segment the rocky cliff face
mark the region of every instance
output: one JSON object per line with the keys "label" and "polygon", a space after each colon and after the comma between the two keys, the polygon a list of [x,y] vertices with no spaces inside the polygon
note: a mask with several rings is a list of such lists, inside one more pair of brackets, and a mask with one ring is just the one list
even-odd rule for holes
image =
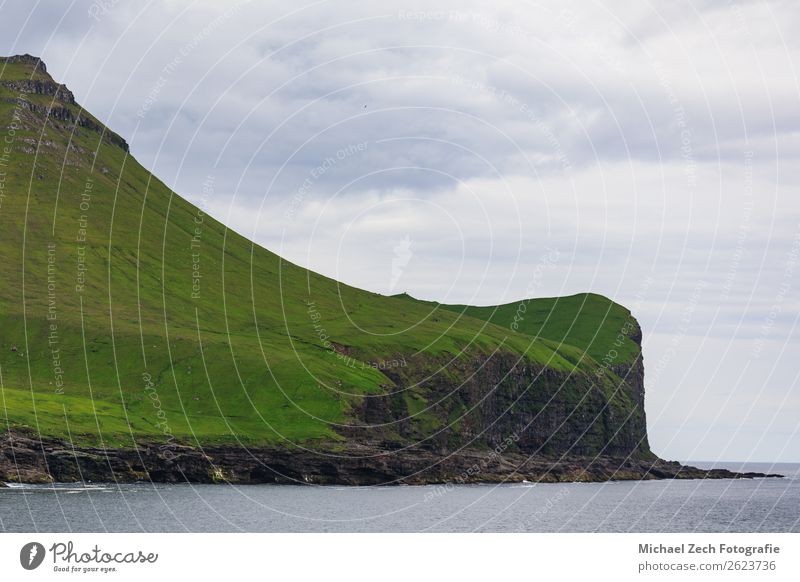
{"label": "rocky cliff face", "polygon": [[172,446],[167,455],[162,445],[152,444],[135,448],[77,448],[70,443],[54,439],[41,439],[25,432],[11,431],[0,436],[0,487],[5,482],[47,483],[52,482],[125,482],[150,481],[165,483],[261,483],[339,485],[443,484],[450,485],[484,482],[583,482],[612,480],[781,477],[756,473],[736,473],[721,469],[704,470],[658,459],[648,460],[633,458],[562,456],[555,458],[527,455],[497,447],[491,450],[466,449],[443,456],[427,450],[386,451],[362,445],[325,453],[297,450],[212,446],[201,449],[183,446]]}
{"label": "rocky cliff face", "polygon": [[425,450],[448,454],[464,448],[493,449],[497,447],[528,455],[566,455],[589,456],[603,455],[640,458],[650,456],[643,411],[643,379],[640,359],[624,374],[618,370],[624,380],[605,373],[590,375],[580,372],[562,372],[546,367],[533,365],[516,354],[499,351],[491,355],[451,361],[431,361],[419,356],[406,358],[407,367],[386,370],[385,374],[394,381],[395,387],[389,395],[368,398],[359,412],[359,419],[370,428],[343,430],[349,438],[370,442],[390,450],[411,443]]}
{"label": "rocky cliff face", "polygon": [[[73,94],[65,85],[55,82],[49,74],[43,61],[31,55],[18,55],[0,59],[0,68],[6,65],[24,65],[31,70],[30,77],[22,79],[0,80],[0,85],[10,93],[17,95],[16,98],[6,100],[33,114],[41,116],[49,120],[49,126],[53,129],[65,132],[74,132],[77,127],[101,134],[110,143],[129,152],[129,146],[123,138],[112,132],[77,105]],[[38,120],[33,120],[33,127],[39,125]]]}
{"label": "rocky cliff face", "polygon": [[58,84],[51,80],[24,80],[2,81],[2,85],[11,91],[19,93],[25,93],[35,95],[40,95],[51,96],[53,100],[65,105],[75,105],[74,95],[63,84]]}
{"label": "rocky cliff face", "polygon": [[630,326],[626,335],[638,345],[638,352],[631,361],[625,363],[613,364],[609,367],[610,371],[618,377],[624,384],[626,390],[637,412],[631,419],[631,431],[639,436],[639,450],[649,450],[645,409],[645,386],[644,379],[645,375],[644,360],[642,349],[642,334],[641,327],[632,315],[629,320]]}

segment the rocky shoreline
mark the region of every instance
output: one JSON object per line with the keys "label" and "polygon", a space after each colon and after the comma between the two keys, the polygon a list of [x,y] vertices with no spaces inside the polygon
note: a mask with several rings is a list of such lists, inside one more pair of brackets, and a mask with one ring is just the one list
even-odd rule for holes
{"label": "rocky shoreline", "polygon": [[514,453],[498,453],[492,450],[464,450],[448,455],[422,449],[386,450],[363,445],[343,451],[327,452],[214,445],[202,449],[172,444],[168,450],[158,444],[145,444],[135,448],[111,448],[75,447],[68,443],[53,439],[40,439],[21,433],[12,433],[0,437],[0,482],[34,483],[83,482],[235,483],[240,484],[274,483],[283,484],[350,485],[499,483],[504,482],[596,482],[630,480],[677,479],[726,479],[782,477],[774,474],[732,472],[724,469],[705,470],[659,459],[640,459],[605,457],[530,457]]}

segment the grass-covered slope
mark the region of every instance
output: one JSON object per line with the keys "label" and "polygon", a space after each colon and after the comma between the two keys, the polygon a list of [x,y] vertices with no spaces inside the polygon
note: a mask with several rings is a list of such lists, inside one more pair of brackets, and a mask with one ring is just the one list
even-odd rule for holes
{"label": "grass-covered slope", "polygon": [[[528,301],[522,322],[511,328],[517,305],[486,308],[439,306],[361,291],[293,265],[232,231],[168,189],[130,156],[125,141],[79,107],[65,88],[57,85],[36,58],[15,57],[0,60],[0,414],[9,426],[82,443],[121,447],[137,442],[176,439],[186,444],[240,442],[270,446],[311,443],[344,448],[349,440],[373,437],[402,446],[436,437],[436,442],[460,446],[479,443],[496,416],[536,423],[553,398],[572,426],[559,447],[581,442],[583,452],[602,452],[605,439],[616,438],[629,418],[641,418],[642,412],[614,374],[597,365],[629,314],[619,306],[596,296]],[[505,392],[477,416],[473,409],[502,384]],[[620,352],[633,359],[639,347],[627,337]],[[643,435],[626,434],[624,447],[636,451]],[[559,429],[541,425],[537,439]]]}
{"label": "grass-covered slope", "polygon": [[[598,363],[631,364],[641,355],[641,332],[637,323],[628,309],[603,296],[591,293],[583,293],[564,297],[528,299],[497,306],[473,306],[424,303],[496,324],[506,329],[532,337],[550,340],[554,342],[580,348]],[[417,301],[407,295],[401,295],[396,297]]]}

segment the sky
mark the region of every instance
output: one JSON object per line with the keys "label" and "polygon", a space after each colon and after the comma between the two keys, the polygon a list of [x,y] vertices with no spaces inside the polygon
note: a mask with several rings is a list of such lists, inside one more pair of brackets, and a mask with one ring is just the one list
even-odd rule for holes
{"label": "sky", "polygon": [[43,58],[52,76],[72,89],[78,102],[130,142],[132,154],[170,187],[238,231],[292,261],[361,288],[450,303],[486,305],[589,291],[603,294],[632,309],[643,329],[646,397],[650,442],[655,452],[666,459],[800,462],[800,330],[800,80],[800,7],[792,0],[590,1],[429,2],[351,1],[239,2],[0,1],[2,55],[29,53]]}

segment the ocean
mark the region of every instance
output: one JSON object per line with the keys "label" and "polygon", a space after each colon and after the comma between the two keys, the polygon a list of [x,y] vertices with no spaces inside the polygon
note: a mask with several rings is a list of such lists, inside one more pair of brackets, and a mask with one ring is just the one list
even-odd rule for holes
{"label": "ocean", "polygon": [[728,464],[693,462],[695,466],[784,474],[785,479],[654,481],[592,483],[355,487],[267,485],[66,484],[48,485],[16,485],[0,489],[0,531],[13,532],[800,532],[800,464],[772,464],[758,463]]}

